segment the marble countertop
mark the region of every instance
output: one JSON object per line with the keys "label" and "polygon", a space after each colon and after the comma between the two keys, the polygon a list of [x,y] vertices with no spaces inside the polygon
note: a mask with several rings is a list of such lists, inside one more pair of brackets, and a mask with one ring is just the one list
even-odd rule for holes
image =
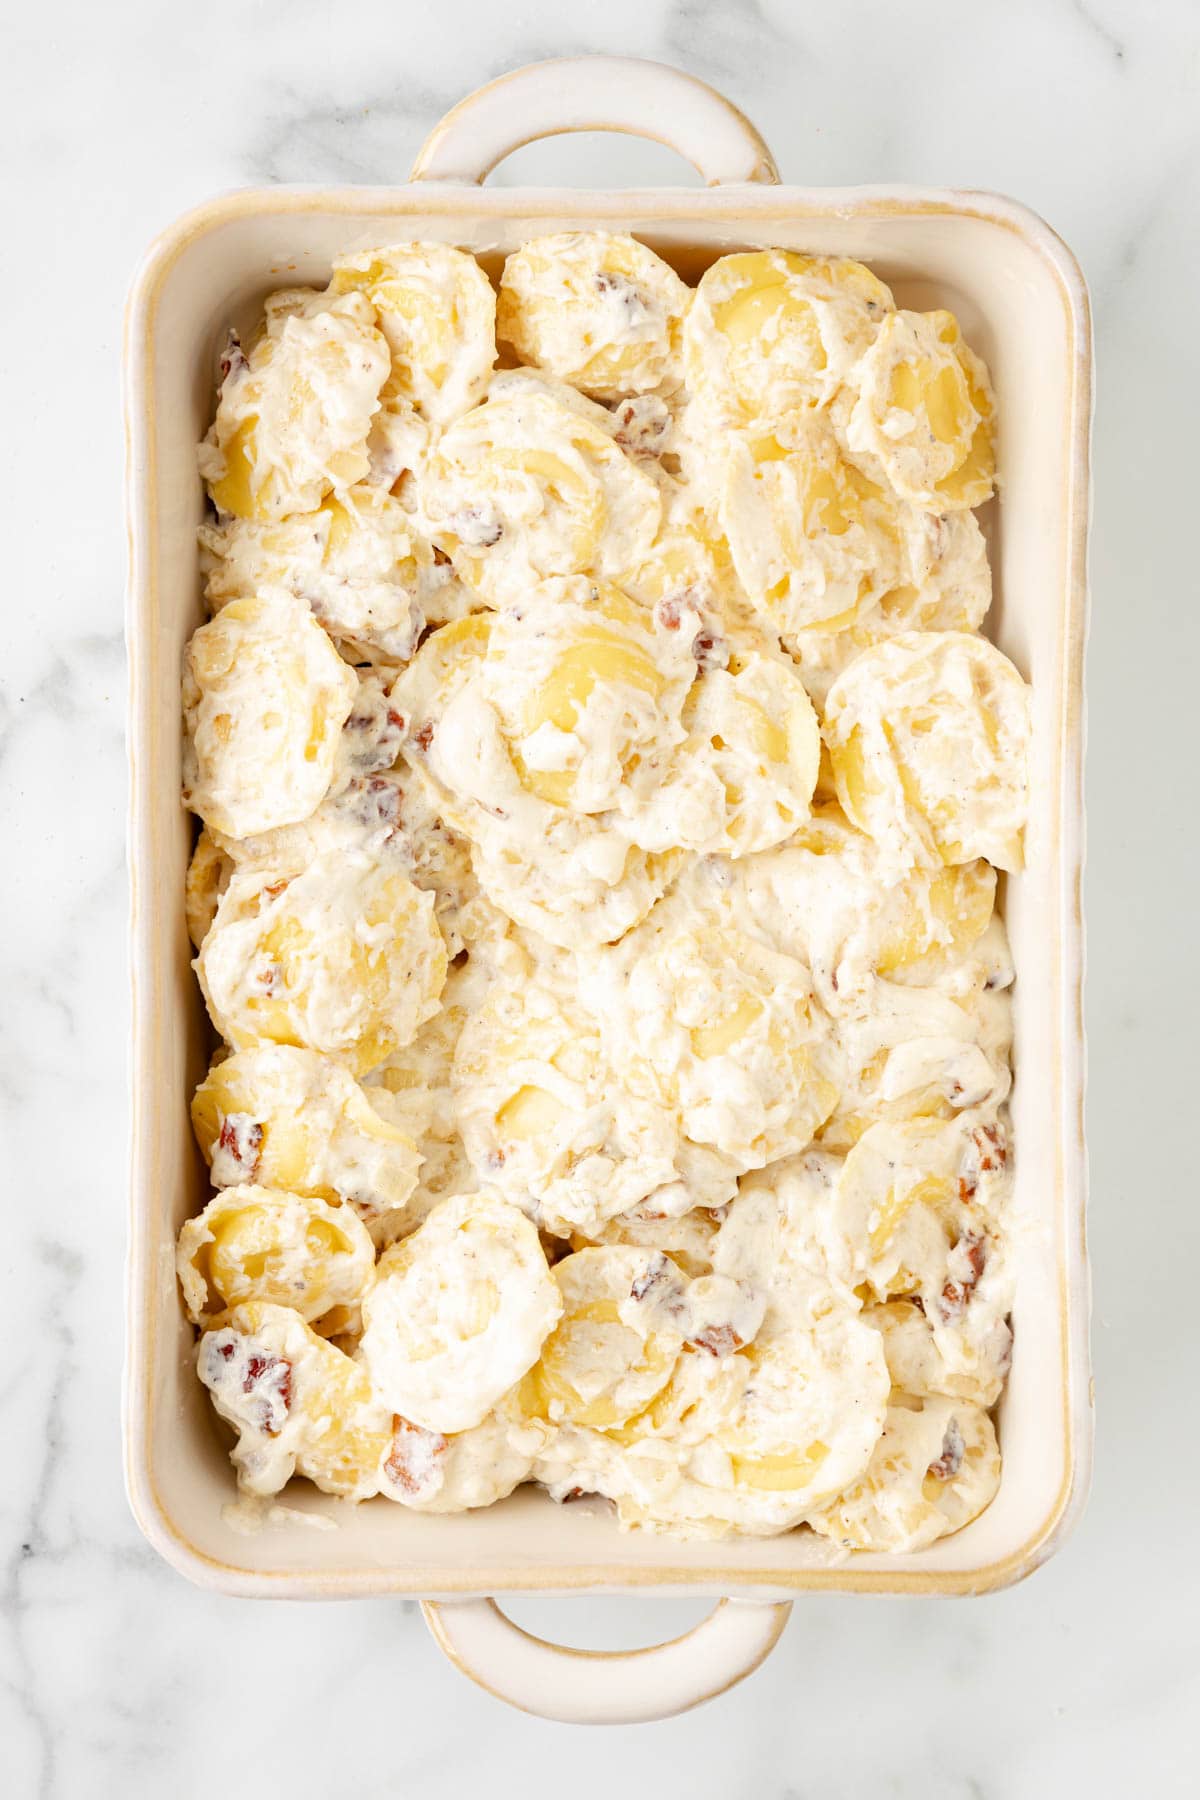
{"label": "marble countertop", "polygon": [[[20,853],[2,888],[5,1365],[0,1428],[9,1471],[0,1493],[0,1786],[17,1797],[384,1794],[738,1798],[1194,1793],[1194,1720],[1199,1701],[1195,1303],[1181,1278],[1200,1248],[1194,1171],[1195,987],[1195,688],[1200,629],[1190,537],[1200,278],[1200,14],[1188,0],[1027,0],[801,7],[784,0],[607,0],[603,8],[525,0],[512,5],[220,0],[186,9],[143,0],[65,0],[9,23],[0,82],[5,197],[3,543],[11,559],[0,670],[0,838]],[[119,1408],[125,1203],[125,939],[120,322],[128,276],[151,234],[201,196],[248,182],[402,179],[426,130],[463,92],[521,62],[586,49],[642,54],[681,64],[729,92],[760,126],[788,179],[827,185],[889,179],[1010,191],[1048,217],[1080,256],[1094,293],[1099,363],[1090,703],[1090,1115],[1099,1433],[1094,1497],[1080,1529],[1058,1559],[1017,1590],[977,1602],[801,1600],[780,1650],[748,1685],[688,1719],[586,1737],[515,1714],[464,1682],[435,1652],[411,1603],[285,1606],[229,1600],[190,1589],[138,1536],[121,1487]],[[705,1610],[697,1603],[574,1600],[514,1605],[521,1622],[577,1643],[616,1647],[669,1635]],[[627,140],[578,140],[520,151],[499,178],[541,181],[559,169],[608,184],[678,178],[669,152]]]}

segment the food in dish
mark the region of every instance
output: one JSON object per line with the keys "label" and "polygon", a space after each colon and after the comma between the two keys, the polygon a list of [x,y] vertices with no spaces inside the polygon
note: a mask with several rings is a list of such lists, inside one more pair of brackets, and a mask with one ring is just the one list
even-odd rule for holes
{"label": "food in dish", "polygon": [[266,1496],[296,1475],[335,1495],[445,1512],[488,1506],[533,1480],[557,1500],[599,1495],[624,1527],[697,1536],[813,1529],[848,1551],[912,1552],[969,1523],[995,1495],[1001,1462],[992,1420],[1011,1356],[1010,964],[996,875],[1022,867],[1031,708],[1025,681],[980,631],[992,595],[985,539],[972,511],[993,493],[995,406],[986,370],[948,312],[906,312],[863,264],[764,247],[718,258],[693,289],[648,246],[627,235],[566,231],[528,241],[509,256],[495,292],[479,263],[455,246],[402,242],[339,257],[328,289],[273,295],[254,342],[227,344],[214,423],[199,456],[214,511],[200,533],[209,618],[187,647],[185,799],[201,822],[185,895],[196,969],[220,1042],[192,1108],[214,1195],[181,1232],[177,1265],[203,1382],[232,1431],[239,1483]]}
{"label": "food in dish", "polygon": [[282,591],[268,589],[233,603],[193,635],[187,649],[183,689],[187,752],[184,771],[184,798],[210,828],[236,839],[303,820],[313,813],[331,786],[339,737],[351,709],[358,683],[302,601]]}
{"label": "food in dish", "polygon": [[507,258],[500,287],[496,326],[499,343],[510,346],[521,363],[541,369],[595,400],[619,402],[679,384],[682,375],[680,339],[692,294],[673,269],[645,245],[628,235],[569,232],[532,240]]}
{"label": "food in dish", "polygon": [[493,1195],[482,1193],[445,1199],[415,1232],[384,1252],[364,1303],[363,1360],[375,1390],[395,1412],[426,1428],[454,1433],[477,1426],[533,1364],[562,1307],[535,1228],[522,1211]]}

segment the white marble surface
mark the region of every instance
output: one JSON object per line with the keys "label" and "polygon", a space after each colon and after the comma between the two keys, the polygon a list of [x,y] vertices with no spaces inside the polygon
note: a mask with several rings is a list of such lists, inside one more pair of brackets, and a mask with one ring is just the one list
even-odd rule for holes
{"label": "white marble surface", "polygon": [[[1200,631],[1195,572],[1200,17],[1193,0],[792,5],[782,0],[605,0],[603,5],[270,0],[179,8],[144,0],[60,0],[7,22],[0,80],[6,243],[2,345],[6,587],[0,687],[0,817],[10,857],[2,907],[5,1368],[1,1379],[0,1788],[15,1797],[381,1794],[738,1798],[1191,1793],[1197,1705],[1196,1394],[1195,991],[1195,688]],[[688,1720],[586,1736],[509,1713],[441,1662],[412,1607],[391,1602],[283,1608],[211,1597],[190,1589],[139,1539],[122,1494],[118,1420],[126,1121],[120,317],[128,275],[152,232],[208,192],[254,182],[399,179],[431,123],[468,88],[525,60],[587,48],[645,54],[687,65],[740,100],[773,145],[786,178],[829,184],[884,179],[997,187],[1044,212],[1080,255],[1094,290],[1099,350],[1090,749],[1091,1121],[1099,1435],[1095,1492],[1083,1526],[1058,1560],[1020,1589],[980,1603],[802,1601],[779,1651],[750,1685]],[[668,1634],[700,1607],[614,1601],[526,1604],[519,1617],[578,1642],[617,1645]],[[675,159],[653,145],[580,140],[519,153],[501,178],[543,180],[563,163],[580,179],[675,179]]]}

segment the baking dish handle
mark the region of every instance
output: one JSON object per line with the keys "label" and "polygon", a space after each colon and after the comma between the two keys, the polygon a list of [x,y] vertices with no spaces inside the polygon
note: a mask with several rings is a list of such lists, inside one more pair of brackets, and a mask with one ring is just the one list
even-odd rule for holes
{"label": "baking dish handle", "polygon": [[592,1652],[553,1644],[521,1629],[490,1598],[465,1601],[424,1601],[421,1608],[435,1641],[453,1665],[494,1696],[523,1711],[544,1718],[573,1724],[628,1724],[660,1720],[688,1710],[723,1693],[754,1671],[774,1648],[787,1622],[792,1603],[723,1599],[700,1624],[675,1640],[627,1652]]}
{"label": "baking dish handle", "polygon": [[560,133],[606,130],[641,136],[668,145],[692,164],[710,186],[748,182],[779,182],[773,155],[753,125],[728,99],[695,77],[662,63],[631,57],[590,55],[549,60],[521,67],[476,90],[450,110],[427,138],[413,166],[412,179],[479,185],[504,156],[530,142]]}

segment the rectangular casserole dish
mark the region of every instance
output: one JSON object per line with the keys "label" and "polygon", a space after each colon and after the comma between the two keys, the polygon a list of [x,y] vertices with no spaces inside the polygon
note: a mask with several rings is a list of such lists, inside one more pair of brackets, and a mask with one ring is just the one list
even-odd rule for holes
{"label": "rectangular casserole dish", "polygon": [[[783,1598],[808,1590],[945,1594],[994,1590],[1030,1572],[1063,1540],[1086,1496],[1091,1454],[1083,1121],[1082,749],[1091,342],[1087,293],[1076,262],[1053,232],[1020,205],[987,194],[891,188],[815,190],[777,185],[769,154],[745,119],[710,90],[660,66],[599,57],[518,72],[462,103],[430,139],[411,184],[395,188],[265,189],[238,192],[196,208],[154,242],[136,277],[126,320],[132,818],[133,1103],[126,1429],[127,1478],[134,1512],[151,1543],[191,1579],[235,1595],[313,1597],[643,1590]],[[379,1499],[350,1512],[303,1484],[285,1499],[299,1511],[336,1517],[335,1532],[289,1522],[247,1537],[221,1516],[235,1489],[226,1451],[192,1364],[193,1337],[175,1293],[174,1237],[209,1191],[188,1124],[188,1099],[207,1066],[208,1034],[184,925],[182,896],[191,825],[180,804],[179,668],[183,645],[203,616],[194,535],[205,505],[194,450],[210,419],[215,350],[229,323],[248,323],[266,292],[282,285],[325,282],[336,251],[409,236],[450,241],[477,252],[491,272],[527,236],[574,227],[634,231],[693,280],[720,253],[764,243],[867,260],[907,306],[948,305],[992,370],[998,398],[1001,499],[986,509],[997,594],[986,629],[1034,686],[1034,754],[1027,870],[1007,880],[1007,917],[1015,961],[1016,1296],[1014,1366],[998,1420],[1005,1467],[997,1500],[970,1527],[917,1554],[831,1560],[829,1546],[809,1533],[703,1543],[621,1534],[611,1520],[525,1490],[479,1515],[420,1516]],[[634,129],[681,147],[710,179],[710,187],[618,192],[478,187],[505,150],[551,129]]]}

